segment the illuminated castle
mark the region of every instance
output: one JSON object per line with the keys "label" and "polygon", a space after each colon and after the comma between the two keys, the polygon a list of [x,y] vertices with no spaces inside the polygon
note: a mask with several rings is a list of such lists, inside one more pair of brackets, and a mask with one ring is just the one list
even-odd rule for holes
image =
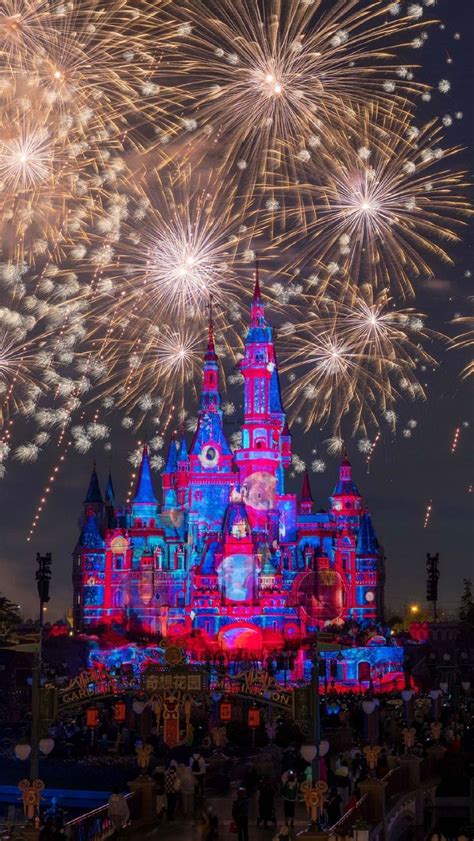
{"label": "illuminated castle", "polygon": [[376,620],[383,615],[384,559],[369,514],[352,479],[350,460],[344,457],[328,511],[315,511],[307,474],[299,496],[285,492],[285,473],[292,461],[291,436],[283,409],[272,330],[266,320],[257,277],[244,355],[239,367],[244,379],[244,418],[241,447],[232,453],[224,431],[212,323],[204,362],[202,395],[196,432],[188,451],[186,440],[171,440],[162,477],[162,505],[158,502],[152,477],[148,452],[144,447],[133,503],[125,508],[116,507],[110,475],[103,499],[94,466],[84,505],[80,536],[73,555],[74,615],[76,628],[91,629],[101,625],[117,625],[141,632],[180,637],[192,634],[211,646],[274,649],[285,640],[297,640],[334,619]]}

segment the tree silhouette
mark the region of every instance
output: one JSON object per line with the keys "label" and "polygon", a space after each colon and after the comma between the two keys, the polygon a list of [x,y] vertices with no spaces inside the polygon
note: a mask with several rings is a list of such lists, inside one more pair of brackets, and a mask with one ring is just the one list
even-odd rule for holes
{"label": "tree silhouette", "polygon": [[464,587],[459,608],[459,620],[473,624],[474,624],[474,604],[472,592],[472,583],[471,579],[464,578],[463,583]]}
{"label": "tree silhouette", "polygon": [[10,642],[13,632],[21,620],[17,605],[13,604],[8,598],[0,594],[0,643]]}

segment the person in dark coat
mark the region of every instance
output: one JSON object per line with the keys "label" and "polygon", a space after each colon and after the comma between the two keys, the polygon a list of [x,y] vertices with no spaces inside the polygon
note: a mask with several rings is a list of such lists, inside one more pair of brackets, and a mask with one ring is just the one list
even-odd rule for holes
{"label": "person in dark coat", "polygon": [[248,826],[249,802],[245,788],[241,787],[237,793],[237,799],[234,801],[232,809],[232,818],[236,825],[238,834],[238,841],[249,841]]}
{"label": "person in dark coat", "polygon": [[259,816],[259,823],[263,823],[263,827],[266,829],[269,822],[271,822],[274,818],[274,790],[271,781],[268,777],[263,779],[258,788],[259,794],[258,800]]}

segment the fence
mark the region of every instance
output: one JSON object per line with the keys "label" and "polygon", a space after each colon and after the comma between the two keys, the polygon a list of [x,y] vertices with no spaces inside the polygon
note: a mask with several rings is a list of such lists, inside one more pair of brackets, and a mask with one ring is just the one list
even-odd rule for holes
{"label": "fence", "polygon": [[[102,841],[112,836],[113,832],[112,824],[108,814],[108,805],[103,806],[77,818],[71,821],[66,824],[66,838],[70,841]],[[125,796],[130,810],[130,815],[132,820],[137,816],[139,808],[138,798],[136,793],[132,793]]]}

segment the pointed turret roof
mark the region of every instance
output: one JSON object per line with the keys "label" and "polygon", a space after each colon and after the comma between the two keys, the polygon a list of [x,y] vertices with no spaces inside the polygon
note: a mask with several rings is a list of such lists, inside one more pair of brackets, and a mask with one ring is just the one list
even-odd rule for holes
{"label": "pointed turret roof", "polygon": [[371,516],[367,508],[366,508],[360,520],[356,552],[359,555],[376,555],[379,550],[379,544],[372,521]]}
{"label": "pointed turret roof", "polygon": [[149,457],[147,445],[144,445],[142,459],[140,466],[139,473],[133,503],[142,503],[157,504],[157,499],[154,490]]}
{"label": "pointed turret roof", "polygon": [[103,503],[98,476],[96,470],[96,463],[95,458],[93,462],[93,467],[90,479],[89,485],[84,503],[94,504]]}
{"label": "pointed turret roof", "polygon": [[250,328],[247,337],[247,342],[272,341],[272,331],[265,319],[264,310],[264,306],[262,298],[259,277],[258,261],[257,260],[255,275],[255,282],[250,311]]}
{"label": "pointed turret roof", "polygon": [[82,527],[78,543],[81,547],[89,549],[96,549],[103,548],[105,544],[99,530],[95,513],[93,508],[90,507],[87,512],[85,521]]}
{"label": "pointed turret roof", "polygon": [[310,484],[309,475],[307,470],[305,470],[300,497],[301,502],[313,502],[313,499]]}
{"label": "pointed turret roof", "polygon": [[333,496],[355,496],[360,497],[360,494],[355,484],[352,479],[352,471],[351,464],[348,457],[347,451],[345,451],[340,467],[339,474],[339,480],[333,492]]}
{"label": "pointed turret roof", "polygon": [[273,368],[270,380],[270,412],[277,414],[284,414],[284,411],[282,403],[281,390],[277,365],[275,361],[275,367]]}
{"label": "pointed turret roof", "polygon": [[175,434],[173,433],[170,440],[165,467],[164,468],[163,473],[173,473],[176,471],[177,463],[177,459],[178,451],[176,443]]}
{"label": "pointed turret roof", "polygon": [[205,355],[205,361],[217,361],[217,355],[215,350],[214,335],[213,315],[212,304],[212,296],[209,302],[209,310],[208,333],[208,342]]}
{"label": "pointed turret roof", "polygon": [[107,484],[105,494],[105,501],[108,506],[115,506],[115,496],[112,478],[111,473],[109,472]]}
{"label": "pointed turret roof", "polygon": [[255,280],[253,296],[253,304],[262,304],[261,298],[261,294],[259,278],[259,264],[258,257],[256,257],[255,272]]}
{"label": "pointed turret roof", "polygon": [[188,451],[185,437],[183,436],[181,440],[178,455],[178,461],[187,461],[188,459]]}

